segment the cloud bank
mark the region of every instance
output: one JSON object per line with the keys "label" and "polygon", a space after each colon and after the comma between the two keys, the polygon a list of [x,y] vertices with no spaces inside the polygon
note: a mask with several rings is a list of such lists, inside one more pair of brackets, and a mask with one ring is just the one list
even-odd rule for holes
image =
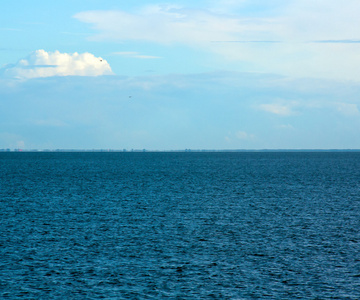
{"label": "cloud bank", "polygon": [[4,75],[7,77],[22,79],[27,79],[43,77],[62,76],[89,76],[112,75],[113,73],[110,66],[107,61],[90,53],[84,53],[80,54],[76,52],[71,54],[67,53],[60,53],[59,51],[51,52],[47,52],[44,50],[36,50],[27,57],[18,61],[15,65],[5,67]]}
{"label": "cloud bank", "polygon": [[[250,11],[258,9],[254,3],[252,8],[249,1],[223,1],[227,7],[236,2],[238,8],[235,13],[230,10],[196,9],[188,9],[180,6],[170,5],[153,5],[145,6],[134,12],[128,12],[119,10],[87,11],[78,13],[73,17],[82,22],[91,24],[99,32],[91,39],[98,40],[116,40],[120,41],[133,40],[147,41],[165,44],[174,43],[180,43],[194,45],[216,41],[256,41],[309,42],[313,41],[320,42],[358,42],[360,37],[360,21],[357,14],[360,8],[360,3],[356,0],[348,0],[346,5],[337,1],[321,0],[304,0],[300,1],[291,1],[276,10],[268,8],[258,12],[258,15]],[[261,6],[267,7],[262,2]]]}
{"label": "cloud bank", "polygon": [[360,120],[359,116],[360,98],[360,83],[336,83],[332,81],[296,80],[263,74],[224,72],[212,72],[199,74],[128,77],[122,76],[84,77],[76,76],[69,80],[65,77],[56,77],[51,80],[35,79],[28,81],[0,80],[0,148],[51,149],[61,148],[74,149],[98,149],[102,148],[123,149],[167,149],[271,149],[360,148]]}
{"label": "cloud bank", "polygon": [[[257,20],[256,24],[251,24],[248,19],[240,18],[222,14],[213,13],[206,10],[192,10],[170,5],[154,5],[144,7],[139,11],[135,13],[130,13],[118,10],[114,11],[86,11],[77,14],[73,17],[82,22],[93,24],[94,28],[100,32],[91,39],[98,40],[118,40],[123,41],[128,40],[153,42],[163,44],[185,44],[194,46],[215,41],[226,41],[241,38],[247,39],[251,36],[254,36],[255,31],[262,31],[264,32],[274,30],[273,25],[271,20]],[[270,38],[265,33],[263,38]]]}
{"label": "cloud bank", "polygon": [[331,0],[267,1],[271,4],[255,4],[259,1],[229,1],[223,0],[221,9],[192,9],[171,5],[159,5],[145,6],[135,11],[108,10],[84,11],[73,16],[79,21],[90,24],[96,32],[90,39],[94,41],[140,42],[172,46],[181,45],[214,54],[226,64],[238,63],[242,71],[249,71],[281,74],[286,76],[360,80],[359,72],[360,58],[358,49],[360,34],[360,20],[357,13],[360,9],[360,2],[356,0],[348,0],[345,6],[342,2]]}

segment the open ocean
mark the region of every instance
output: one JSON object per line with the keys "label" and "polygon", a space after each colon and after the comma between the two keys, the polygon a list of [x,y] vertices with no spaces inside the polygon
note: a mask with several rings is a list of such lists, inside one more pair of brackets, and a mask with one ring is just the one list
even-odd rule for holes
{"label": "open ocean", "polygon": [[111,153],[2,152],[0,158],[0,299],[360,299],[360,152],[179,152]]}

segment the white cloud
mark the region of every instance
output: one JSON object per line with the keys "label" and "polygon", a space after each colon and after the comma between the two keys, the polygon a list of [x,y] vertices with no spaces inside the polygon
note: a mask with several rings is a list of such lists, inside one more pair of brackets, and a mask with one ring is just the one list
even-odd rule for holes
{"label": "white cloud", "polygon": [[59,51],[51,52],[47,52],[44,50],[36,50],[26,58],[22,59],[16,64],[10,67],[6,67],[4,72],[5,76],[23,79],[27,79],[43,77],[62,76],[88,76],[111,75],[113,74],[110,66],[107,61],[90,53],[81,53],[83,54],[75,53],[71,54],[65,53],[60,53]]}
{"label": "white cloud", "polygon": [[[311,0],[291,1],[281,5],[269,4],[255,4],[251,8],[251,1],[238,1],[224,0],[220,2],[223,8],[244,6],[243,10],[239,9],[237,14],[230,13],[228,9],[222,10],[210,9],[196,10],[186,9],[179,6],[169,5],[156,5],[146,6],[134,13],[117,10],[101,11],[87,11],[78,13],[74,17],[80,21],[92,24],[99,33],[92,39],[135,40],[141,40],[162,43],[183,43],[193,45],[215,41],[237,41],[241,42],[262,41],[305,42],[314,42],[324,40],[358,40],[360,36],[360,20],[358,16],[360,5],[359,0],[347,0],[346,5],[338,1],[320,0]],[[256,10],[260,11],[258,16],[256,16]],[[259,7],[265,7],[260,10]]]}
{"label": "white cloud", "polygon": [[[113,11],[87,11],[79,13],[74,16],[78,20],[93,25],[98,32],[92,39],[100,41],[104,40],[127,41],[141,41],[165,44],[183,44],[217,54],[228,62],[246,62],[247,71],[254,71],[276,73],[300,77],[311,77],[360,80],[359,65],[360,67],[359,43],[348,43],[360,40],[360,19],[358,15],[360,4],[359,0],[347,0],[345,5],[342,1],[328,0],[298,0],[288,1],[272,0],[265,4],[259,1],[241,0],[237,1],[229,0],[219,1],[224,8],[212,9],[195,10],[185,9],[178,6],[160,5],[147,6],[135,12]],[[228,7],[236,7],[235,12],[230,12]]]}
{"label": "white cloud", "polygon": [[289,105],[277,103],[272,103],[270,104],[263,104],[259,105],[259,107],[260,109],[273,114],[284,116],[292,115],[294,113],[292,110],[291,106]]}
{"label": "white cloud", "polygon": [[[122,11],[89,11],[78,13],[74,17],[83,22],[92,24],[100,33],[92,38],[98,40],[110,39],[113,40],[138,40],[147,41],[165,44],[176,43],[183,43],[189,45],[198,45],[215,41],[225,41],[240,38],[239,34],[246,35],[249,30],[253,31],[253,26],[249,26],[248,21],[226,15],[217,14],[204,10],[188,10],[178,7],[163,5],[154,5],[145,7],[140,11],[133,14]],[[257,30],[265,30],[269,25],[267,20],[260,20],[255,26]]]}
{"label": "white cloud", "polygon": [[357,0],[347,0],[345,4],[335,0],[303,0],[299,1],[293,1],[291,5],[288,5],[284,12],[283,23],[290,26],[284,28],[284,35],[288,40],[305,41],[332,40],[360,39],[360,21],[358,14],[360,7],[360,2]]}

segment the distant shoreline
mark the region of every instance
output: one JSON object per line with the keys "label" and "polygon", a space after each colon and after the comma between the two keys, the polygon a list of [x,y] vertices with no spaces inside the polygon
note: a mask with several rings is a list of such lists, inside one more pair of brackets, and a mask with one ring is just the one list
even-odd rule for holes
{"label": "distant shoreline", "polygon": [[222,153],[233,153],[260,152],[264,153],[269,152],[360,152],[360,149],[223,149],[219,150],[209,149],[200,149],[166,150],[159,150],[137,149],[125,149],[121,150],[115,149],[0,149],[0,153],[19,153],[23,152],[30,153],[28,152],[39,153],[103,153],[146,153],[177,153],[175,152],[184,153]]}

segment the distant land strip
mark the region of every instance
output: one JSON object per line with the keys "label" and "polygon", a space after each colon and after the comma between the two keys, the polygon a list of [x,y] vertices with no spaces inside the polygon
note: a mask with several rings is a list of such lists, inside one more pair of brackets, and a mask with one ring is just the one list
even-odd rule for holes
{"label": "distant land strip", "polygon": [[99,153],[108,152],[154,152],[360,152],[360,149],[217,149],[189,149],[167,150],[160,150],[138,149],[85,149],[13,149],[8,148],[4,149],[0,149],[0,152],[35,152],[77,152],[81,153],[86,152],[95,152]]}

